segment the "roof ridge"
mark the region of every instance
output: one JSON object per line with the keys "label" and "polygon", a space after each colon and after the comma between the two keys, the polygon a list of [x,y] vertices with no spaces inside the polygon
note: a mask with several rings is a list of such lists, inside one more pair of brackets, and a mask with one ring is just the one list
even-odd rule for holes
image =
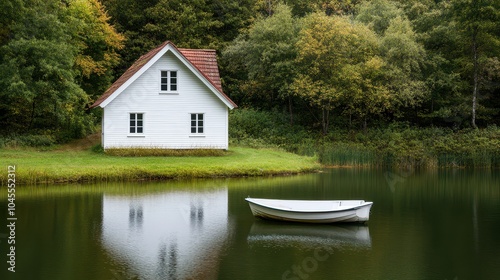
{"label": "roof ridge", "polygon": [[[213,86],[230,103],[237,107],[237,105],[223,92],[221,82],[215,49],[198,49],[178,48],[170,41],[166,41],[139,57],[94,103],[89,107],[91,108],[99,106],[103,102],[131,78],[162,50],[170,44],[183,57]],[[205,56],[201,57],[196,55],[203,52],[209,52],[210,57]]]}

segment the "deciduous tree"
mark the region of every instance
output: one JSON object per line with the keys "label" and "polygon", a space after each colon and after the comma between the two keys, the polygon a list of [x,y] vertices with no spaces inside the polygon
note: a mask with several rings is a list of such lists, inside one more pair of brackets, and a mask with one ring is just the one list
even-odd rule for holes
{"label": "deciduous tree", "polygon": [[[369,78],[380,67],[376,66],[378,59],[375,58],[378,48],[377,40],[375,34],[363,25],[352,22],[349,18],[336,16],[329,17],[322,13],[314,13],[307,18],[306,23],[299,36],[297,64],[301,66],[292,88],[296,94],[309,102],[313,106],[321,110],[322,128],[324,135],[328,132],[330,120],[330,113],[336,108],[348,108],[352,110],[361,105],[377,107],[381,104],[365,102],[365,96],[369,99],[374,95],[382,94]],[[366,113],[367,107],[361,112]]]}

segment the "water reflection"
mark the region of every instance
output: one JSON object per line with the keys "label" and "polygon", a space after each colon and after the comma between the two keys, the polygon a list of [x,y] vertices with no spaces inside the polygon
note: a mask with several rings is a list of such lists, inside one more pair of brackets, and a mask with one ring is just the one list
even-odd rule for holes
{"label": "water reflection", "polygon": [[142,225],[143,217],[143,212],[142,205],[137,206],[133,203],[131,203],[129,207],[129,228],[135,228],[140,229]]}
{"label": "water reflection", "polygon": [[228,197],[227,188],[215,191],[193,192],[170,192],[152,195],[134,196],[104,195],[102,210],[102,242],[105,248],[127,267],[128,274],[137,275],[142,279],[216,279],[220,256],[228,235]]}
{"label": "water reflection", "polygon": [[371,249],[371,239],[368,226],[360,224],[343,224],[335,225],[327,224],[323,225],[275,222],[262,220],[256,220],[252,226],[247,239],[250,246],[279,247],[298,247],[309,248],[315,246],[331,246],[337,248],[356,248]]}

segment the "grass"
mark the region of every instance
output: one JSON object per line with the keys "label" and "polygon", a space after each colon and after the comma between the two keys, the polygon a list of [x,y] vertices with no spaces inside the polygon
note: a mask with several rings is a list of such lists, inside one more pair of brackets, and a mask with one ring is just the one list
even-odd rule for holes
{"label": "grass", "polygon": [[[114,148],[112,149],[107,149],[105,153],[108,155],[121,156],[135,157],[150,156],[175,157],[211,157],[228,155],[226,151],[219,149],[171,149],[149,148]],[[99,146],[99,148],[103,148]]]}
{"label": "grass", "polygon": [[[16,165],[16,184],[66,183],[71,182],[125,181],[130,180],[155,180],[185,178],[203,178],[276,175],[309,172],[317,170],[321,167],[314,158],[301,156],[275,149],[257,149],[241,147],[232,147],[222,156],[185,157],[162,157],[156,156],[124,157],[95,152],[88,148],[84,149],[80,147],[71,149],[71,144],[51,151],[40,151],[33,149],[0,149],[0,156],[3,166]],[[2,177],[2,185],[6,182],[6,171]]]}

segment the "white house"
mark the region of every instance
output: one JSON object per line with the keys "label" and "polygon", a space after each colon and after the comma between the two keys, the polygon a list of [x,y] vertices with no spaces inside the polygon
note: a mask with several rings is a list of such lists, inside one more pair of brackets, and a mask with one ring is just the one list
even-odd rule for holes
{"label": "white house", "polygon": [[189,149],[228,149],[228,111],[238,106],[222,91],[215,50],[177,48],[171,41],[167,41],[141,57],[90,107],[103,107],[102,128],[102,145],[104,149],[115,148],[132,148]]}

